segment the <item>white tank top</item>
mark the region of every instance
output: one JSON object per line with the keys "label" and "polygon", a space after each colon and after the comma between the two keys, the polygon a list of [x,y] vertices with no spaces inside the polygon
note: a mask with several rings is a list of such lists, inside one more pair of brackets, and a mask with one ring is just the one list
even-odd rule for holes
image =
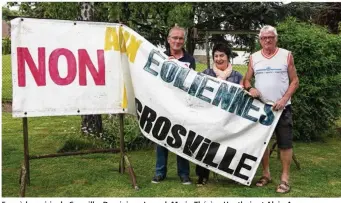
{"label": "white tank top", "polygon": [[[250,62],[251,62],[255,77],[255,88],[259,90],[261,94],[262,99],[266,101],[270,101],[275,102],[282,98],[287,90],[289,86],[288,65],[290,55],[290,51],[281,48],[277,48],[274,54],[270,56],[264,55],[261,50],[251,55]],[[286,104],[287,105],[291,104],[291,97]]]}

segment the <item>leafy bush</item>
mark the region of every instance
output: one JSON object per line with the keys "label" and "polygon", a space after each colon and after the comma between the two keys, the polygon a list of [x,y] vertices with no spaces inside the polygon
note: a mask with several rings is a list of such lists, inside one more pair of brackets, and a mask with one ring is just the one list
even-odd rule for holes
{"label": "leafy bush", "polygon": [[327,29],[314,25],[306,23],[301,23],[293,18],[289,18],[284,22],[280,23],[277,28],[279,35],[279,46],[292,51],[294,58],[298,76],[300,81],[300,87],[294,95],[292,100],[293,104],[294,118],[294,133],[295,139],[305,140],[307,141],[322,138],[323,133],[332,127],[341,114],[341,93],[340,89],[341,85],[341,35],[336,35],[328,34]]}
{"label": "leafy bush", "polygon": [[2,55],[12,54],[11,53],[11,40],[8,38],[4,38],[6,39],[2,39]]}
{"label": "leafy bush", "polygon": [[[129,151],[130,150],[134,150],[146,148],[152,146],[153,142],[141,134],[138,124],[137,119],[135,116],[125,114],[124,117],[124,141],[125,149]],[[103,120],[103,124],[104,132],[101,138],[104,141],[108,144],[113,148],[120,148],[120,132],[119,117],[116,113],[115,115],[106,116]]]}

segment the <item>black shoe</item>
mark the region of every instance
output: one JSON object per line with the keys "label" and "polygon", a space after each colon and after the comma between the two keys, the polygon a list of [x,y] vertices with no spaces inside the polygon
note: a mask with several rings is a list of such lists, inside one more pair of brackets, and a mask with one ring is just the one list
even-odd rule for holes
{"label": "black shoe", "polygon": [[180,177],[180,179],[182,183],[182,184],[186,185],[190,185],[192,183],[189,177],[187,176],[183,176],[185,177]]}
{"label": "black shoe", "polygon": [[199,176],[198,178],[197,185],[198,186],[202,186],[207,184],[208,180],[207,178]]}
{"label": "black shoe", "polygon": [[155,184],[159,183],[164,180],[164,177],[162,176],[157,175],[155,176],[154,176],[151,182],[153,183],[157,183]]}

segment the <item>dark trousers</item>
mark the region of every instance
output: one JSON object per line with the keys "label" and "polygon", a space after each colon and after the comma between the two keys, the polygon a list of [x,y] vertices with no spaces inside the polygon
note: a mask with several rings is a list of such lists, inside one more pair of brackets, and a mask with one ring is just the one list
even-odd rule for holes
{"label": "dark trousers", "polygon": [[207,170],[209,169],[203,167],[199,165],[196,165],[196,174],[198,177],[202,177],[207,179],[208,181],[209,177],[210,170]]}
{"label": "dark trousers", "polygon": [[[156,152],[156,171],[155,175],[160,176],[161,176],[164,178],[166,177],[167,173],[168,152],[168,149],[159,145],[157,145]],[[180,156],[177,156],[177,172],[179,177],[189,177],[190,167],[189,161],[185,159]]]}

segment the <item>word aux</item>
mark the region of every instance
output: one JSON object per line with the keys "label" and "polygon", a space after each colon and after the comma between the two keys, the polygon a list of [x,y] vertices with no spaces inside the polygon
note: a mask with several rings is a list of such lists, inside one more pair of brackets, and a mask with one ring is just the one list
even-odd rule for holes
{"label": "word aux", "polygon": [[[56,84],[60,86],[64,86],[73,83],[78,72],[78,82],[80,86],[87,86],[86,69],[90,72],[96,86],[105,86],[105,67],[104,50],[97,50],[97,59],[98,63],[96,68],[88,53],[86,49],[78,49],[78,61],[72,51],[68,49],[64,48],[58,48],[54,50],[47,56],[46,54],[45,47],[38,47],[38,61],[39,62],[35,63],[30,52],[28,48],[24,47],[17,47],[17,59],[18,83],[19,87],[26,87],[26,64],[34,79],[38,87],[39,86],[46,86],[46,77],[47,73],[46,70],[48,65],[48,72],[52,81]],[[63,57],[66,59],[67,69],[67,75],[64,77],[61,76],[59,70],[59,59]],[[48,56],[48,64],[45,63]]]}
{"label": "word aux", "polygon": [[[122,53],[126,53],[128,58],[131,63],[135,62],[136,55],[139,48],[142,42],[142,41],[137,39],[134,35],[125,30],[120,25],[119,29],[118,27],[108,27],[106,28],[105,37],[105,45],[104,50],[107,51],[119,51]],[[129,40],[129,44],[127,43]]]}

